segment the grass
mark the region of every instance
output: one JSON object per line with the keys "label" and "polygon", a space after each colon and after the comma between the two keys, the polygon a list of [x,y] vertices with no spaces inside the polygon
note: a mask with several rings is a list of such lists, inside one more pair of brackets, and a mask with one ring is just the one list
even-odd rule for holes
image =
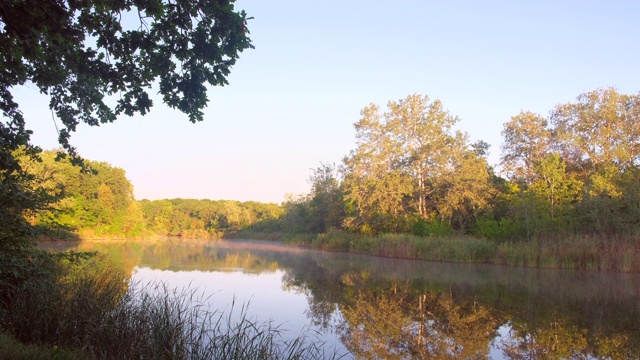
{"label": "grass", "polygon": [[86,260],[72,262],[63,259],[51,270],[55,272],[55,281],[50,277],[22,282],[13,289],[0,308],[0,323],[3,332],[0,338],[0,358],[49,359],[306,359],[337,358],[337,354],[325,353],[322,343],[318,343],[312,333],[304,333],[290,340],[285,337],[285,332],[271,321],[262,322],[246,317],[246,306],[224,313],[209,310],[207,300],[196,296],[196,290],[171,290],[161,283],[140,286],[131,284],[123,272],[112,267],[101,256]]}
{"label": "grass", "polygon": [[374,236],[359,235],[337,230],[333,230],[323,234],[315,235],[304,234],[285,238],[285,242],[294,245],[308,246],[322,250],[361,253],[385,257],[466,263],[485,263],[527,267],[626,272],[640,273],[640,240],[628,237],[614,237],[577,235],[569,236],[541,237],[528,241],[517,241],[497,242],[492,240],[463,235],[419,236],[408,234],[385,234]]}
{"label": "grass", "polygon": [[77,350],[71,350],[61,349],[56,346],[47,346],[29,345],[21,343],[7,333],[0,332],[0,358],[3,359],[26,360],[49,360],[53,359],[58,360],[80,360],[88,358],[85,354]]}

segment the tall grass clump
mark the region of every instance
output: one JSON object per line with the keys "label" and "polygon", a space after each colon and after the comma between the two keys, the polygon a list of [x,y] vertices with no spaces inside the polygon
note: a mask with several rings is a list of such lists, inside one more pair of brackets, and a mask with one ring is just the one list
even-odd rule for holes
{"label": "tall grass clump", "polygon": [[324,352],[323,345],[314,341],[312,334],[304,333],[290,340],[285,337],[285,331],[271,321],[261,322],[247,317],[245,305],[237,313],[232,309],[228,312],[210,311],[206,299],[198,297],[195,289],[171,290],[161,283],[143,285],[131,283],[122,271],[110,265],[105,258],[98,256],[77,260],[62,256],[55,260],[46,262],[48,276],[35,276],[32,281],[17,282],[9,293],[3,293],[0,316],[0,325],[5,333],[24,344],[33,344],[44,349],[65,349],[76,355],[78,351],[87,358],[100,359],[318,359],[337,357]]}
{"label": "tall grass clump", "polygon": [[355,245],[361,238],[360,236],[356,236],[345,231],[332,228],[325,233],[318,234],[311,242],[311,246],[317,248],[330,251],[353,251]]}
{"label": "tall grass clump", "polygon": [[285,339],[285,331],[271,321],[260,322],[247,316],[247,306],[242,306],[236,315],[233,304],[228,312],[210,311],[207,304],[208,299],[197,297],[195,289],[170,290],[162,283],[153,283],[142,287],[133,285],[114,310],[107,317],[95,335],[91,355],[96,358],[134,358],[171,359],[322,359],[334,357],[334,354],[326,354],[321,344],[314,341],[304,333],[290,340]]}
{"label": "tall grass clump", "polygon": [[485,263],[492,262],[495,257],[495,247],[490,241],[464,236],[429,236],[423,237],[412,235],[393,235],[389,234],[380,236],[376,247],[378,255],[437,261],[462,262],[480,262]]}

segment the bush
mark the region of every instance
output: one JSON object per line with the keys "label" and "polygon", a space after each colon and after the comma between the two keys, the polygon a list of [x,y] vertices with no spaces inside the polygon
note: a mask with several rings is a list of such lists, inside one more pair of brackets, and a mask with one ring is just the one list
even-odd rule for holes
{"label": "bush", "polygon": [[453,231],[451,227],[437,220],[428,221],[422,218],[419,218],[413,222],[412,229],[412,233],[415,235],[424,237],[425,236],[441,236],[452,235]]}
{"label": "bush", "polygon": [[348,233],[334,228],[330,228],[327,232],[322,234],[318,234],[312,242],[311,245],[314,247],[320,248],[324,250],[335,251],[348,251],[352,250],[352,246],[355,240],[354,236]]}
{"label": "bush", "polygon": [[473,235],[481,238],[485,238],[500,243],[507,240],[520,238],[525,234],[521,226],[509,218],[502,218],[499,220],[484,217],[482,218],[478,218],[472,227],[471,232]]}

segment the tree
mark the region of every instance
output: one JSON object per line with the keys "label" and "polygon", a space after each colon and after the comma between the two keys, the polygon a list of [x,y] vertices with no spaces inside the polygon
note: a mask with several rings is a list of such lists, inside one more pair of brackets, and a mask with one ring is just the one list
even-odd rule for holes
{"label": "tree", "polygon": [[446,163],[450,155],[448,150],[454,145],[455,140],[451,135],[451,129],[459,120],[456,116],[452,116],[443,108],[442,104],[438,99],[430,103],[428,96],[422,97],[415,94],[395,102],[388,102],[389,112],[385,116],[392,140],[399,154],[398,160],[401,166],[404,166],[414,179],[417,179],[417,193],[418,213],[425,218],[429,217],[429,205],[426,201],[432,191],[427,185],[429,178],[437,177],[446,171]]}
{"label": "tree", "polygon": [[[28,210],[37,210],[37,194],[28,192],[19,184],[27,180],[15,156],[19,149],[29,156],[36,156],[41,150],[29,143],[31,132],[26,127],[25,120],[11,92],[20,85],[29,84],[50,97],[49,107],[63,126],[59,133],[59,143],[79,162],[69,141],[70,135],[81,122],[94,126],[115,121],[119,115],[146,114],[154,104],[147,91],[156,83],[165,104],[186,114],[191,122],[202,121],[202,110],[208,103],[205,83],[223,86],[241,51],[252,47],[246,26],[247,18],[244,11],[235,12],[232,0],[131,0],[109,1],[99,0],[77,1],[68,0],[46,1],[7,0],[0,3],[0,109],[3,115],[0,127],[0,185],[2,192],[1,229],[15,222]],[[27,207],[12,205],[18,198],[31,198]],[[136,18],[133,23],[124,22],[122,18]]]}
{"label": "tree", "polygon": [[353,211],[345,220],[345,225],[349,228],[358,229],[362,231],[386,232],[397,231],[402,227],[402,219],[407,217],[409,212],[407,199],[414,195],[413,183],[409,175],[401,165],[398,145],[391,136],[393,130],[386,120],[382,120],[378,105],[372,104],[361,111],[362,118],[355,124],[357,149],[344,159],[345,169],[345,197]]}
{"label": "tree", "polygon": [[582,184],[580,181],[573,178],[566,172],[566,165],[560,158],[559,154],[550,154],[541,160],[536,162],[534,168],[536,176],[536,181],[532,183],[529,189],[540,200],[552,220],[562,215],[572,203],[578,201],[580,196]]}
{"label": "tree", "polygon": [[638,124],[640,120],[640,95],[627,95],[618,93],[614,88],[597,90],[579,95],[576,103],[570,103],[556,106],[551,116],[551,121],[555,128],[560,149],[564,159],[578,166],[585,178],[587,178],[608,164],[613,164],[621,171],[631,167],[640,165],[640,128]]}
{"label": "tree", "polygon": [[322,164],[312,172],[313,173],[309,180],[312,186],[310,195],[309,204],[310,216],[309,229],[311,233],[323,233],[332,228],[340,228],[344,217],[344,206],[343,193],[340,187],[340,182],[335,165],[331,164]]}
{"label": "tree", "polygon": [[374,226],[373,231],[401,231],[406,229],[411,217],[426,221],[441,220],[451,223],[453,216],[457,217],[456,222],[461,227],[485,205],[490,194],[488,165],[483,157],[487,150],[487,144],[482,142],[470,145],[466,134],[459,132],[453,133],[452,128],[459,119],[446,111],[439,100],[430,101],[427,96],[409,95],[406,99],[388,102],[388,111],[381,116],[378,106],[372,105],[362,111],[362,118],[355,125],[356,129],[357,147],[345,160],[345,199],[355,205],[355,215],[347,219],[361,228],[363,223]]}
{"label": "tree", "polygon": [[[123,169],[114,167],[107,163],[84,160],[87,166],[97,171],[82,171],[81,167],[75,166],[67,159],[56,159],[56,151],[44,151],[40,156],[40,161],[36,162],[26,158],[21,166],[30,175],[37,180],[37,186],[47,193],[48,198],[52,200],[44,211],[40,211],[29,219],[31,223],[45,229],[75,230],[81,233],[86,230],[97,236],[118,236],[135,235],[133,229],[142,227],[142,220],[134,201],[133,188]],[[70,234],[59,233],[51,236],[66,236]]]}
{"label": "tree", "polygon": [[558,148],[567,164],[568,171],[572,172],[576,178],[584,183],[583,201],[578,208],[584,219],[583,231],[590,229],[600,232],[618,233],[628,231],[637,226],[637,222],[631,214],[636,214],[637,170],[640,163],[640,95],[619,94],[614,88],[600,89],[579,95],[576,102],[556,106],[550,117],[557,135]]}
{"label": "tree", "polygon": [[[153,104],[147,93],[154,81],[159,80],[159,89],[166,104],[187,114],[192,122],[201,121],[203,117],[202,109],[207,103],[205,82],[215,86],[228,84],[226,78],[241,51],[252,47],[246,27],[246,15],[243,11],[234,13],[233,0],[207,1],[132,0],[112,1],[93,0],[80,2],[63,0],[38,2],[11,0],[0,4],[0,22],[3,28],[0,34],[0,66],[3,70],[0,80],[0,107],[15,127],[14,134],[25,124],[10,91],[15,86],[31,83],[51,98],[50,106],[65,127],[60,133],[60,142],[67,147],[69,135],[81,121],[93,126],[114,121],[119,114],[147,113]],[[115,107],[108,105],[104,96],[119,94]],[[136,25],[121,22],[123,16],[137,16]]]}
{"label": "tree", "polygon": [[548,120],[541,116],[530,112],[519,112],[521,113],[511,118],[509,122],[505,123],[502,133],[504,142],[501,148],[502,152],[501,160],[502,170],[509,178],[529,184],[534,180],[534,164],[538,161],[542,160],[551,147],[551,132],[548,128]]}
{"label": "tree", "polygon": [[467,135],[458,132],[455,143],[450,149],[449,170],[430,180],[433,184],[435,191],[433,198],[434,206],[442,220],[455,225],[460,229],[464,231],[469,222],[473,219],[488,206],[489,202],[495,191],[491,181],[491,175],[486,159],[482,156],[488,149],[488,144],[481,142],[472,145],[469,150]]}

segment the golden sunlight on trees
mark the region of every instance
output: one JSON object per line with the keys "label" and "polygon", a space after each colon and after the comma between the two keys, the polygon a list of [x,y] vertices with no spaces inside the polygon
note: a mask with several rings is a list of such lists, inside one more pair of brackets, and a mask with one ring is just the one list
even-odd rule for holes
{"label": "golden sunlight on trees", "polygon": [[638,168],[640,164],[640,128],[638,122],[640,115],[640,96],[620,94],[613,87],[593,91],[579,95],[575,102],[557,105],[551,112],[549,119],[527,112],[520,113],[504,125],[502,153],[502,171],[519,186],[510,214],[519,214],[526,225],[527,233],[562,229],[566,231],[577,225],[583,231],[608,232],[627,232],[638,225],[632,214],[638,214],[637,208]]}
{"label": "golden sunlight on trees", "polygon": [[621,171],[640,164],[640,127],[637,120],[640,115],[640,95],[627,95],[618,93],[614,88],[600,89],[579,95],[576,102],[557,106],[551,114],[551,122],[554,127],[559,148],[564,158],[574,164],[583,176],[589,176],[606,165],[610,164],[614,165]]}
{"label": "golden sunlight on trees", "polygon": [[548,128],[548,121],[544,118],[536,114],[529,112],[523,112],[511,118],[511,120],[505,123],[502,133],[504,143],[501,148],[502,150],[502,166],[509,179],[531,183],[534,178],[534,164],[546,155],[551,147],[551,132]]}
{"label": "golden sunlight on trees", "polygon": [[483,157],[470,146],[467,135],[461,132],[453,132],[452,127],[458,122],[458,118],[449,114],[438,100],[433,101],[419,95],[410,95],[405,99],[388,102],[388,111],[381,115],[378,107],[373,104],[363,110],[361,119],[355,125],[356,130],[357,146],[345,160],[345,199],[353,204],[354,211],[346,220],[347,226],[362,229],[370,228],[373,232],[406,231],[414,217],[428,221],[439,220],[450,224],[455,220],[461,228],[474,216],[486,206],[490,192],[488,165]]}

